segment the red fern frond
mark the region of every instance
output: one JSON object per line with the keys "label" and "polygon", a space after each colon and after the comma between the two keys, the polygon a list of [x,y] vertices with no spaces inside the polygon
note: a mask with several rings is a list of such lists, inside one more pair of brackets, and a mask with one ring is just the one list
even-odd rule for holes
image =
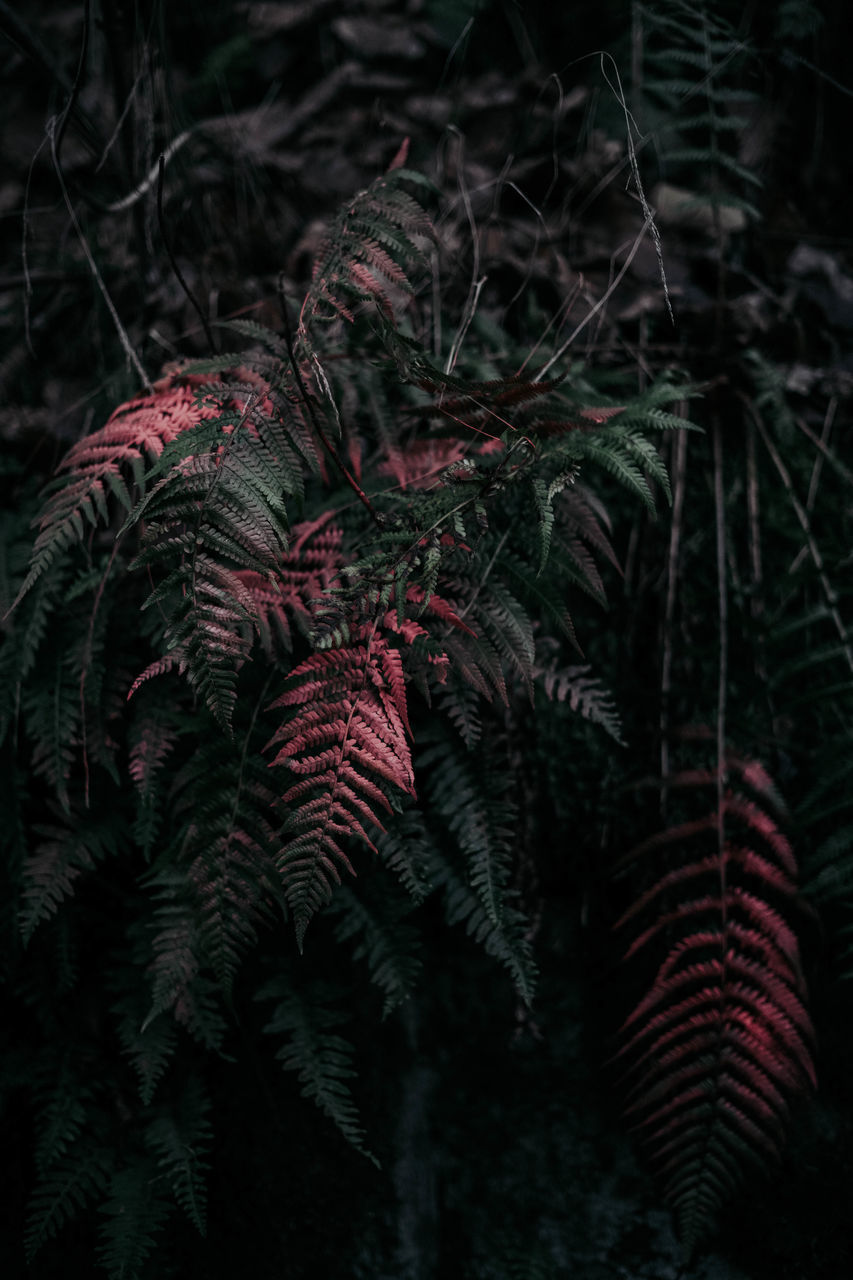
{"label": "red fern frond", "polygon": [[[625,956],[632,959],[658,949],[657,971],[648,988],[623,1023],[619,1053],[630,1088],[628,1112],[675,1213],[680,1236],[691,1251],[704,1238],[714,1218],[742,1180],[745,1160],[764,1166],[780,1152],[790,1099],[814,1085],[812,1037],[796,937],[784,913],[795,901],[797,866],[789,843],[765,805],[778,799],[763,767],[728,756],[729,775],[758,794],[757,800],[732,787],[723,796],[720,810],[679,823],[643,841],[622,862],[655,857],[664,862],[654,881],[625,912],[616,927],[632,924],[639,929]],[[703,793],[717,780],[712,770],[685,770],[665,781],[680,794]]]}
{"label": "red fern frond", "polygon": [[19,601],[65,549],[82,539],[87,525],[94,526],[100,521],[107,522],[110,499],[115,498],[127,512],[133,506],[133,488],[141,494],[144,472],[181,432],[221,413],[220,405],[199,397],[198,390],[212,381],[208,376],[177,373],[169,374],[155,384],[152,392],[135,398],[118,407],[101,429],[74,445],[59,465],[55,490],[41,513],[29,571],[15,602]]}
{"label": "red fern frond", "polygon": [[274,577],[252,570],[241,570],[235,575],[249,592],[253,603],[253,614],[265,652],[273,652],[272,633],[277,633],[287,653],[291,650],[291,619],[306,635],[310,629],[313,616],[312,610],[329,586],[333,584],[344,561],[341,530],[326,513],[320,519],[294,525],[289,549],[281,558],[280,567]]}
{"label": "red fern frond", "polygon": [[292,672],[286,691],[271,705],[294,711],[267,745],[279,748],[271,764],[287,766],[298,779],[282,795],[282,806],[292,806],[285,824],[286,842],[278,855],[278,865],[300,945],[311,916],[330,897],[333,885],[340,881],[339,866],[353,872],[343,842],[354,835],[373,849],[370,826],[381,828],[380,810],[391,811],[386,786],[414,795],[414,778],[407,736],[409,728],[401,655],[372,629],[365,628],[353,635],[350,646],[314,653]]}

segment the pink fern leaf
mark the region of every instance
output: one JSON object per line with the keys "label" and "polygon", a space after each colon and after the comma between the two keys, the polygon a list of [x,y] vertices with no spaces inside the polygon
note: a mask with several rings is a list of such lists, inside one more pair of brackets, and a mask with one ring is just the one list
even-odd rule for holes
{"label": "pink fern leaf", "polygon": [[[779,1156],[792,1099],[814,1085],[813,1041],[796,936],[785,915],[796,899],[796,865],[793,852],[773,813],[781,807],[766,771],[758,764],[727,755],[724,766],[755,793],[756,800],[727,789],[715,811],[679,822],[643,841],[622,860],[622,866],[661,862],[654,880],[623,913],[618,925],[636,930],[626,956],[658,954],[657,969],[646,990],[624,1021],[617,1055],[629,1086],[627,1110],[676,1217],[680,1236],[692,1252],[742,1180],[745,1160],[765,1167]],[[715,769],[685,769],[664,780],[666,787],[688,799],[697,794],[706,805],[716,790]],[[696,731],[688,741],[707,741]]]}
{"label": "pink fern leaf", "polygon": [[286,767],[299,779],[283,793],[280,803],[287,813],[284,830],[285,840],[276,862],[301,946],[307,924],[340,879],[339,867],[353,871],[342,842],[351,835],[374,849],[370,828],[382,828],[380,813],[392,807],[386,788],[414,795],[414,777],[408,740],[408,717],[401,657],[376,631],[365,628],[356,633],[350,646],[314,653],[293,671],[284,692],[272,705],[291,712],[267,746],[278,748],[271,764]]}
{"label": "pink fern leaf", "polygon": [[[83,539],[86,526],[108,521],[110,497],[116,499],[128,512],[133,504],[133,487],[141,494],[144,472],[179,433],[220,412],[219,406],[198,397],[198,388],[209,383],[210,379],[197,375],[174,374],[156,383],[151,393],[139,396],[118,407],[102,428],[73,446],[60,464],[53,492],[39,519],[39,530],[33,549],[31,566],[15,602],[21,599],[67,548]],[[64,472],[69,480],[60,479]]]}

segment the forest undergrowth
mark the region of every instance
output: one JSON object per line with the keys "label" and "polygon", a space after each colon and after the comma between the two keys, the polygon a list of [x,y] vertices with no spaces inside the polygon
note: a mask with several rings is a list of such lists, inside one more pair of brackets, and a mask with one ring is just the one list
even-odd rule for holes
{"label": "forest undergrowth", "polygon": [[847,98],[832,40],[843,6],[790,0],[772,12],[711,0],[582,6],[587,42],[569,42],[568,18],[506,4],[354,3],[187,8],[41,5],[27,20],[0,5],[7,71],[0,332],[4,333],[0,694],[4,1023],[0,1083],[10,1221],[1,1254],[11,1273],[50,1277],[74,1263],[116,1277],[204,1273],[487,1278],[610,1274],[833,1278],[850,1262],[844,1203],[852,1185],[849,1011],[853,921],[849,447],[853,265],[837,199]]}

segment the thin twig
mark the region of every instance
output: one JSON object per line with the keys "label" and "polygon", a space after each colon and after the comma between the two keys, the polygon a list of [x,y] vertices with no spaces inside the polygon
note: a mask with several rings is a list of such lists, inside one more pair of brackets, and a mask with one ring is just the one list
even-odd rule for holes
{"label": "thin twig", "polygon": [[554,353],[549,361],[538,371],[533,380],[535,382],[541,381],[554,364],[560,359],[587,325],[607,303],[629,268],[651,223],[651,213],[646,219],[632,246],[627,258],[617,275],[599,300],[590,310],[586,316],[578,325],[566,341]]}
{"label": "thin twig", "polygon": [[[665,607],[661,675],[660,745],[661,777],[664,781],[668,778],[670,769],[669,740],[671,706],[670,706],[675,608],[677,593],[686,475],[688,432],[682,430],[675,433],[673,468],[673,503],[667,566],[667,591]],[[667,792],[665,784],[661,790],[661,815],[664,819]]]}
{"label": "thin twig", "polygon": [[160,153],[158,165],[157,205],[158,224],[165,249],[174,273],[187,298],[197,313],[212,351],[218,351],[209,323],[198,301],[182,273],[172,249],[166,232],[163,203],[164,167],[164,153]]}
{"label": "thin twig", "polygon": [[809,553],[817,571],[828,610],[841,640],[841,648],[848,665],[853,673],[853,652],[847,632],[837,606],[838,596],[827,575],[821,554],[811,528],[809,514],[795,493],[791,477],[762,420],[755,412],[750,400],[743,398],[781,479],[805,536]]}
{"label": "thin twig", "polygon": [[464,176],[464,138],[454,129],[458,134],[459,144],[459,154],[457,162],[457,181],[470,231],[473,256],[471,280],[463,314],[443,370],[447,374],[451,373],[457,361],[462,342],[475,313],[481,290],[486,281],[486,277],[479,278],[480,257],[479,252],[479,234]]}
{"label": "thin twig", "polygon": [[822,428],[819,453],[815,458],[806,501],[806,509],[810,514],[814,508],[823,462],[828,452],[827,443],[832,427],[837,407],[837,399],[833,396],[830,400],[826,411]]}
{"label": "thin twig", "polygon": [[153,391],[152,385],[132,345],[104,282],[89,245],[78,219],[69,195],[56,151],[52,120],[48,127],[54,165],[64,202],[93,276],[100,290],[112,319],[129,363],[134,367],[140,380],[149,392]]}
{"label": "thin twig", "polygon": [[295,350],[293,334],[286,298],[284,292],[282,274],[278,280],[278,295],[288,353],[299,391],[314,428],[323,446],[378,528],[384,528],[384,521],[345,464],[322,428],[304,381]]}
{"label": "thin twig", "polygon": [[718,599],[719,654],[718,677],[716,741],[717,759],[716,778],[717,800],[717,835],[722,927],[723,965],[725,960],[727,913],[727,895],[725,846],[726,719],[728,667],[728,609],[725,544],[725,515],[722,436],[719,421],[715,419],[712,431],[714,471],[714,486]]}

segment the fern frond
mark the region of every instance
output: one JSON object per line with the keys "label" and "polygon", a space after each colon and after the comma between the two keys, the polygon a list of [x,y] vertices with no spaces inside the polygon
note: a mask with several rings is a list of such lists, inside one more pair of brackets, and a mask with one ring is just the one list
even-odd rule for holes
{"label": "fern frond", "polygon": [[116,851],[116,828],[109,819],[98,820],[79,816],[70,826],[37,825],[33,830],[40,839],[38,845],[25,861],[22,874],[23,888],[19,920],[21,933],[25,943],[29,942],[38,924],[54,915],[64,900],[72,895],[79,877],[92,870],[101,861]]}
{"label": "fern frond", "polygon": [[110,1181],[108,1198],[101,1210],[106,1220],[101,1225],[97,1259],[107,1272],[109,1280],[140,1280],[146,1263],[157,1244],[157,1239],[171,1210],[171,1203],[159,1192],[162,1185],[155,1160],[137,1156],[135,1160],[114,1173]]}
{"label": "fern frond", "polygon": [[135,496],[144,492],[146,470],[177,435],[202,420],[216,415],[217,409],[198,394],[206,380],[178,375],[167,376],[155,385],[152,393],[135,398],[115,410],[103,428],[73,446],[60,464],[58,477],[51,484],[52,495],[40,515],[30,568],[15,601],[16,605],[44,573],[51,568],[68,548],[83,541],[86,528],[109,522],[111,501],[130,512]]}
{"label": "fern frond", "polygon": [[378,832],[375,842],[380,859],[392,870],[416,906],[427,897],[434,887],[430,873],[431,843],[427,835],[422,817],[416,809],[409,808],[396,817],[389,830]]}
{"label": "fern frond", "polygon": [[212,1128],[209,1117],[211,1105],[196,1077],[192,1077],[184,1088],[175,1107],[166,1107],[146,1125],[145,1143],[171,1187],[175,1200],[201,1235],[206,1235],[206,1191],[204,1177],[209,1161],[209,1149],[212,1138]]}
{"label": "fern frond", "polygon": [[465,862],[471,886],[481,902],[490,924],[498,928],[503,918],[507,885],[512,867],[512,837],[517,816],[510,777],[497,766],[492,749],[475,754],[461,749],[458,741],[447,738],[427,750],[419,761],[419,768],[423,768],[432,809],[449,831]]}
{"label": "fern frond", "polygon": [[[760,764],[727,756],[728,769],[756,798],[735,789],[725,791],[721,810],[675,826],[645,841],[627,857],[632,862],[673,849],[678,855],[624,914],[619,924],[645,920],[626,955],[634,957],[652,946],[661,952],[656,977],[622,1027],[623,1045],[617,1057],[628,1059],[629,1113],[673,1208],[682,1240],[691,1251],[706,1235],[716,1215],[742,1180],[744,1161],[766,1166],[780,1151],[790,1099],[814,1083],[811,1030],[796,939],[782,912],[794,902],[794,856],[772,813],[773,787]],[[717,786],[715,772],[699,768],[667,780],[686,794]]]}
{"label": "fern frond", "polygon": [[113,1153],[104,1146],[81,1143],[51,1164],[41,1177],[29,1201],[24,1239],[27,1262],[31,1263],[36,1252],[67,1223],[72,1220],[102,1192],[109,1179]]}
{"label": "fern frond", "polygon": [[396,902],[393,897],[369,901],[363,893],[357,894],[346,886],[342,886],[332,899],[329,910],[336,919],[335,934],[339,942],[357,939],[351,953],[356,960],[366,960],[372,982],[383,992],[383,1019],[412,993],[422,966],[417,951],[418,932],[404,920],[412,908],[411,902]]}
{"label": "fern frond", "polygon": [[333,884],[340,882],[339,867],[353,870],[342,842],[353,834],[373,849],[370,827],[381,827],[380,810],[392,811],[387,786],[414,795],[414,780],[407,737],[408,717],[400,653],[373,630],[362,629],[351,646],[313,654],[291,673],[286,691],[271,705],[295,710],[267,745],[279,748],[271,764],[287,766],[298,778],[282,797],[281,805],[290,807],[285,826],[286,841],[276,860],[300,944],[313,913],[330,897]]}
{"label": "fern frond", "polygon": [[145,1019],[146,1010],[135,1000],[129,1009],[123,1000],[113,1010],[117,1017],[117,1032],[122,1051],[130,1060],[138,1078],[140,1100],[146,1107],[150,1104],[175,1052],[176,1044],[176,1026],[174,1020],[164,1012],[151,1019]]}
{"label": "fern frond", "polygon": [[179,869],[171,867],[153,873],[150,882],[159,901],[152,920],[151,958],[149,969],[151,985],[151,1007],[140,1029],[143,1035],[161,1014],[169,1012],[178,1024],[184,1026],[199,1043],[214,1051],[219,1051],[227,1025],[220,1009],[221,985],[201,972],[204,950],[197,913],[189,897],[184,876]]}
{"label": "fern frond", "polygon": [[505,903],[500,922],[496,925],[490,919],[480,897],[446,858],[434,853],[432,865],[433,879],[445,892],[445,909],[448,925],[464,924],[467,932],[486,952],[506,968],[512,979],[515,989],[528,1006],[532,1005],[537,974],[529,938],[529,922],[520,910]]}
{"label": "fern frond", "polygon": [[581,716],[600,726],[621,746],[626,745],[622,735],[621,719],[610,692],[602,683],[600,679],[591,675],[591,668],[588,664],[564,667],[552,662],[547,665],[537,668],[534,674],[542,684],[549,699],[568,703],[572,710],[580,712]]}
{"label": "fern frond", "polygon": [[310,1099],[337,1127],[350,1144],[378,1167],[378,1161],[365,1145],[365,1136],[347,1081],[354,1077],[351,1046],[336,1030],[346,1019],[333,1004],[333,992],[325,985],[316,983],[306,988],[296,987],[283,974],[266,983],[257,993],[257,1000],[278,1000],[272,1017],[263,1030],[270,1035],[286,1036],[286,1042],[276,1055],[285,1070],[295,1072],[302,1087],[302,1095]]}

